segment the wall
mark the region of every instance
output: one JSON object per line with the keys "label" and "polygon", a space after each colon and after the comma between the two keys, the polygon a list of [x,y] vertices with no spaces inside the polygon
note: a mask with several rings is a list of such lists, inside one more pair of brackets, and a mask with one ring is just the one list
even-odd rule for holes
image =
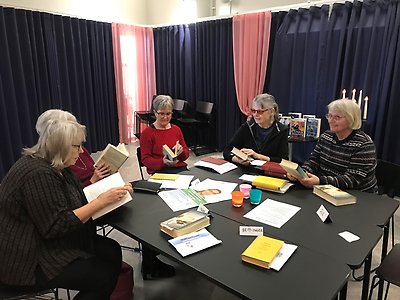
{"label": "wall", "polygon": [[146,0],[0,0],[0,6],[6,6],[47,12],[51,13],[78,17],[90,20],[95,20],[99,21],[124,23],[129,24],[147,24],[146,7]]}

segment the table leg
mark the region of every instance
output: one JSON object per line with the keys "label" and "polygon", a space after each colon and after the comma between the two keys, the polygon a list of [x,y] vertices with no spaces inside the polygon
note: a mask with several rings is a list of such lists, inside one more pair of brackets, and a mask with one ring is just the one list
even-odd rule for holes
{"label": "table leg", "polygon": [[[387,254],[387,250],[389,234],[389,230],[390,220],[383,228],[382,250],[381,255],[381,263]],[[379,283],[378,294],[378,300],[382,300],[384,286],[384,282],[383,280]]]}
{"label": "table leg", "polygon": [[347,290],[348,284],[347,281],[340,291],[340,293],[339,300],[346,300],[347,298]]}
{"label": "table leg", "polygon": [[364,273],[363,278],[362,293],[361,298],[362,300],[366,300],[368,299],[369,287],[370,273],[371,269],[372,251],[371,251],[369,255],[366,258],[364,262]]}

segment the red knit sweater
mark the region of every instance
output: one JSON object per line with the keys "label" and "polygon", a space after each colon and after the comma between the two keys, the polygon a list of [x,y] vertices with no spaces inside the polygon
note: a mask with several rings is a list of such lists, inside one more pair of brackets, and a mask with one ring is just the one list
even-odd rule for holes
{"label": "red knit sweater", "polygon": [[157,171],[162,171],[162,169],[166,167],[163,162],[162,146],[166,144],[172,149],[175,145],[177,140],[181,144],[183,148],[183,152],[177,157],[178,161],[176,167],[182,167],[188,165],[184,162],[189,156],[189,150],[184,140],[182,132],[178,126],[171,124],[171,128],[165,130],[161,130],[157,129],[152,126],[146,128],[141,134],[140,140],[141,154],[142,163],[145,165],[149,174],[153,174]]}
{"label": "red knit sweater", "polygon": [[90,180],[93,175],[94,171],[94,161],[90,155],[90,154],[86,148],[82,147],[83,151],[84,152],[80,153],[79,158],[73,166],[70,166],[71,171],[80,179],[82,187],[85,187],[91,184]]}

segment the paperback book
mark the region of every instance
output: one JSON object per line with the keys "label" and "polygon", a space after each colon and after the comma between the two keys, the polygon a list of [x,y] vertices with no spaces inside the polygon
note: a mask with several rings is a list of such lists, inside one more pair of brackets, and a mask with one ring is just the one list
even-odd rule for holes
{"label": "paperback book", "polygon": [[306,130],[306,137],[311,138],[319,138],[320,134],[321,120],[320,118],[309,118],[307,119]]}
{"label": "paperback book", "polygon": [[338,188],[328,184],[326,185],[315,185],[313,188],[313,193],[317,195],[327,201],[336,206],[348,205],[349,204],[354,204],[357,202],[357,198],[354,196]]}
{"label": "paperback book", "polygon": [[306,178],[307,176],[304,170],[296,163],[283,159],[282,159],[280,164],[282,168],[286,170],[289,174],[298,179]]}
{"label": "paperback book", "polygon": [[290,119],[289,130],[289,136],[292,138],[303,139],[305,138],[306,130],[306,125],[307,119],[301,118]]}
{"label": "paperback book", "polygon": [[197,231],[210,225],[210,219],[208,215],[198,211],[194,210],[190,210],[160,223],[160,230],[165,233],[172,237],[176,237],[180,236]]}
{"label": "paperback book", "polygon": [[175,150],[174,152],[168,145],[164,144],[162,147],[163,155],[167,157],[168,159],[172,161],[176,159],[177,158],[177,154]]}
{"label": "paperback book", "polygon": [[284,243],[282,240],[279,240],[265,236],[257,236],[254,240],[248,247],[241,255],[242,261],[253,264],[263,268],[269,269],[272,262],[279,252],[282,247]]}

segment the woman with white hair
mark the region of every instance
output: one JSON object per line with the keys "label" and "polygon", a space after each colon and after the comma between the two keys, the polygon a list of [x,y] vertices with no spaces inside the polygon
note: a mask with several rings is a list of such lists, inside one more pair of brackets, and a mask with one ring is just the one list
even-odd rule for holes
{"label": "woman with white hair", "polygon": [[[102,179],[110,175],[110,168],[106,164],[95,167],[94,164],[95,163],[90,154],[86,148],[82,146],[82,150],[75,164],[69,167],[72,171],[81,181],[82,186],[85,187]],[[54,120],[66,120],[73,121],[77,122],[76,117],[72,114],[70,112],[59,109],[49,109],[41,114],[38,118],[36,124],[36,130],[40,136],[49,121]]]}
{"label": "woman with white hair", "polygon": [[133,192],[129,183],[117,188],[112,188],[88,203],[79,182],[69,168],[78,160],[86,134],[85,127],[74,121],[58,120],[50,120],[41,128],[38,143],[32,147],[24,149],[23,155],[11,168],[0,184],[0,287],[13,290],[41,289],[61,287],[80,291],[75,299],[109,299],[117,281],[121,266],[122,259],[120,246],[116,241],[96,234],[95,225],[91,217],[97,212],[107,206],[120,200],[128,192]]}
{"label": "woman with white hair", "polygon": [[375,146],[372,140],[366,133],[361,130],[361,112],[359,106],[353,101],[346,99],[340,99],[332,101],[328,106],[328,113],[326,117],[328,121],[330,129],[325,132],[321,135],[317,144],[308,161],[303,164],[303,168],[307,171],[307,178],[299,180],[302,185],[309,187],[320,184],[330,184],[341,189],[356,189],[369,192],[375,192],[377,189],[377,182],[375,176],[375,170],[377,162]]}
{"label": "woman with white hair", "polygon": [[278,121],[279,109],[274,97],[268,94],[259,94],[252,101],[251,111],[252,117],[239,128],[225,149],[223,153],[225,159],[237,163],[245,165],[249,165],[251,161],[247,160],[243,161],[238,157],[232,154],[231,151],[234,147],[238,148],[240,151],[254,159],[267,161],[280,162],[282,158],[288,159],[288,128],[280,123]]}

